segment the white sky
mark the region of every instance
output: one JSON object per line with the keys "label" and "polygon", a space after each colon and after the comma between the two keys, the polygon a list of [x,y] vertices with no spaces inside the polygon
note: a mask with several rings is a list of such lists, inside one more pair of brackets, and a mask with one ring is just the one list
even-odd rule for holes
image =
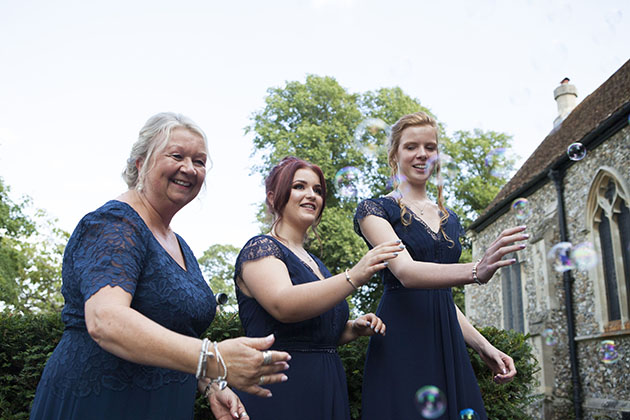
{"label": "white sky", "polygon": [[417,1],[335,0],[196,1],[130,0],[86,1],[0,0],[0,175],[11,188],[14,197],[29,195],[36,205],[59,219],[59,227],[71,232],[82,216],[127,189],[120,174],[137,133],[149,116],[162,111],[177,111],[194,119],[208,134],[214,167],[207,177],[207,192],[174,217],[173,228],[186,239],[198,257],[213,243],[228,243],[239,246],[259,231],[255,222],[256,205],[265,198],[259,176],[250,176],[252,136],[243,134],[252,114],[263,107],[267,88],[283,86],[286,81],[304,81],[306,74],[331,76],[352,93],[398,86],[431,110],[452,131],[479,128],[513,134],[516,153],[526,159],[552,127],[557,111],[552,91],[566,75],[577,88],[580,101],[613,74],[630,56],[630,5],[627,0],[611,1]]}

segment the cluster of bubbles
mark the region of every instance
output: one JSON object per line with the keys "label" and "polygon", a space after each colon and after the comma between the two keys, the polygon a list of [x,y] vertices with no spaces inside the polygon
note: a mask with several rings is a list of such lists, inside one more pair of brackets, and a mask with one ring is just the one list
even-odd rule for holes
{"label": "cluster of bubbles", "polygon": [[544,344],[548,346],[554,346],[558,344],[558,335],[556,331],[550,328],[544,330],[541,334],[542,337],[544,341]]}
{"label": "cluster of bubbles", "polygon": [[511,206],[511,210],[514,214],[517,220],[523,221],[528,219],[532,214],[530,206],[528,200],[525,198],[518,198],[514,200]]}
{"label": "cluster of bubbles", "polygon": [[612,364],[616,363],[619,359],[619,354],[617,350],[615,342],[612,340],[603,340],[600,344],[599,353],[600,359],[602,363],[607,364]]}
{"label": "cluster of bubbles", "polygon": [[553,246],[546,256],[552,264],[555,271],[562,272],[574,269],[582,271],[586,271],[597,265],[599,259],[591,242],[584,242],[574,246],[569,242],[560,242]]}
{"label": "cluster of bubbles", "polygon": [[414,400],[416,407],[424,419],[434,419],[443,415],[447,406],[446,398],[443,392],[436,386],[429,385],[421,388],[416,392]]}

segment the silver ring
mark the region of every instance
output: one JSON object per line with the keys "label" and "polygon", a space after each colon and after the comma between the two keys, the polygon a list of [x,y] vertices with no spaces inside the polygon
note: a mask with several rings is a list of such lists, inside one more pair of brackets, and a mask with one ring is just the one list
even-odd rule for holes
{"label": "silver ring", "polygon": [[260,377],[258,383],[259,385],[263,385],[264,383],[264,377],[265,379],[264,375]]}
{"label": "silver ring", "polygon": [[271,351],[264,351],[263,354],[263,365],[267,365],[271,364],[272,360],[272,355]]}
{"label": "silver ring", "polygon": [[242,412],[239,417],[242,417],[240,418],[248,416],[246,412]]}

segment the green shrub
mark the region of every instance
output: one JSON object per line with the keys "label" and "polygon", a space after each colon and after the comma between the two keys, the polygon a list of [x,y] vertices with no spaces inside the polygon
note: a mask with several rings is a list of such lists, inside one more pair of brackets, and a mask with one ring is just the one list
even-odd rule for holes
{"label": "green shrub", "polygon": [[[19,420],[28,419],[30,407],[44,365],[61,337],[63,328],[59,313],[30,315],[13,315],[0,313],[0,420]],[[492,374],[474,351],[470,350],[472,365],[477,376],[488,415],[492,420],[513,419],[531,419],[525,412],[526,407],[538,398],[533,392],[536,384],[535,374],[538,369],[537,363],[533,356],[531,346],[525,341],[528,337],[513,331],[505,331],[490,327],[480,329],[481,333],[498,348],[514,358],[518,373],[514,381],[505,385],[497,385],[492,380]],[[361,398],[362,376],[368,342],[368,338],[364,337],[338,349],[347,374],[351,416],[353,420],[358,420],[361,416]],[[242,336],[243,331],[237,314],[219,314],[205,335],[213,341]],[[195,419],[214,419],[207,403],[199,394],[195,404]]]}

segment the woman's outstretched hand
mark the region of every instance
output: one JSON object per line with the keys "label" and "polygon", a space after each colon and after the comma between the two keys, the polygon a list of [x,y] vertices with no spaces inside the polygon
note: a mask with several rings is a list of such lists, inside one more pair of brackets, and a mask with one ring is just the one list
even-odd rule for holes
{"label": "woman's outstretched hand", "polygon": [[385,335],[386,327],[385,323],[377,316],[373,313],[369,313],[363,315],[356,319],[352,323],[352,327],[354,331],[357,336],[371,336],[377,334]]}
{"label": "woman's outstretched hand", "polygon": [[389,261],[397,256],[405,247],[399,239],[381,244],[375,247],[366,253],[356,265],[349,270],[349,274],[351,278],[358,286],[362,286],[371,278],[373,274],[387,267]]}
{"label": "woman's outstretched hand", "polygon": [[271,392],[267,389],[260,387],[266,385],[287,381],[287,376],[281,372],[289,368],[288,362],[291,358],[288,353],[279,351],[269,351],[271,357],[269,363],[265,363],[263,351],[271,347],[275,339],[273,335],[257,338],[241,337],[222,341],[218,344],[220,352],[227,366],[227,382],[232,386],[246,392],[263,397],[271,397]]}
{"label": "woman's outstretched hand", "polygon": [[477,277],[483,283],[487,283],[498,269],[515,263],[516,259],[503,259],[504,256],[510,253],[522,250],[527,246],[523,243],[521,244],[515,243],[529,238],[528,234],[523,233],[527,226],[520,226],[504,230],[499,236],[487,249],[477,266]]}

